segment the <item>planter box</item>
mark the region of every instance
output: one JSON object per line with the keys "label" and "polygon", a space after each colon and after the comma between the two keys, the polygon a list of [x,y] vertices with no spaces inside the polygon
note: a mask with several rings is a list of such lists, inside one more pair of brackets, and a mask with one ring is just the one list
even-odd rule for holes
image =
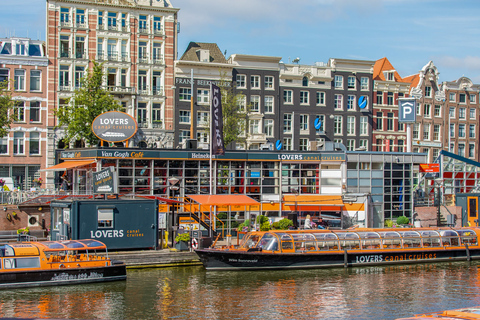
{"label": "planter box", "polygon": [[189,250],[188,242],[182,241],[175,243],[175,249],[176,249],[180,251],[185,251]]}

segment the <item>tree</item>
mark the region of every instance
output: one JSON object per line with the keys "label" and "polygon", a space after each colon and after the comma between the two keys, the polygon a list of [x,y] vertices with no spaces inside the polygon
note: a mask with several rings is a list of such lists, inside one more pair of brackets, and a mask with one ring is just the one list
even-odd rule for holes
{"label": "tree", "polygon": [[65,133],[64,140],[67,146],[71,142],[77,140],[82,139],[91,145],[97,144],[99,140],[92,131],[91,126],[94,119],[103,112],[118,110],[122,108],[113,97],[103,86],[103,73],[102,69],[103,65],[93,62],[94,65],[92,70],[88,72],[86,76],[81,79],[81,85],[79,89],[75,90],[74,95],[67,100],[67,104],[59,107],[56,113],[58,120],[58,127],[64,126]]}
{"label": "tree", "polygon": [[10,83],[6,80],[0,83],[0,138],[5,137],[8,133],[10,129],[10,126],[14,119],[14,117],[10,109],[14,106],[14,100],[12,100],[12,91],[8,87]]}

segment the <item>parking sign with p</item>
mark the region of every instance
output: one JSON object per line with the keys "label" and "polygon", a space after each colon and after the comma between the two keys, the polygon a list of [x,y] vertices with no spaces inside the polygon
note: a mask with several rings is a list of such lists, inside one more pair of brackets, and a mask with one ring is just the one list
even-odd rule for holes
{"label": "parking sign with p", "polygon": [[415,123],[416,121],[416,100],[414,99],[408,98],[410,99],[399,99],[399,122],[404,123]]}

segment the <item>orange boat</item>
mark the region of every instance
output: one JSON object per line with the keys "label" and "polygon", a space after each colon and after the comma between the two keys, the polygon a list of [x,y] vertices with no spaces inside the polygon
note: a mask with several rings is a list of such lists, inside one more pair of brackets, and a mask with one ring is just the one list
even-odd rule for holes
{"label": "orange boat", "polygon": [[436,319],[443,320],[472,320],[476,319],[476,320],[480,319],[480,306],[475,307],[458,309],[424,314],[415,315],[414,317],[395,319],[398,320],[423,320],[421,319],[428,320]]}
{"label": "orange boat", "polygon": [[109,259],[106,245],[98,240],[68,240],[66,241],[23,242],[0,245],[0,288],[9,288],[62,285],[121,280],[126,280],[126,264]]}
{"label": "orange boat", "polygon": [[480,247],[479,243],[480,229],[476,227],[466,228],[398,228],[372,229],[368,228],[345,230],[286,230],[256,231],[245,234],[241,244],[236,247],[207,248],[195,250],[200,259],[207,270],[247,270],[270,269],[303,268],[340,267],[395,264],[420,263],[480,259]]}

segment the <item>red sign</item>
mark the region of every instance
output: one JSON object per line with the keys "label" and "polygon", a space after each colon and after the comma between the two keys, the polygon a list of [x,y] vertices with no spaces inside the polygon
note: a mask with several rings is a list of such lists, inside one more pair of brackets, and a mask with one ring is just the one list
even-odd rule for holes
{"label": "red sign", "polygon": [[420,172],[431,173],[436,173],[440,172],[440,165],[438,164],[420,164]]}

